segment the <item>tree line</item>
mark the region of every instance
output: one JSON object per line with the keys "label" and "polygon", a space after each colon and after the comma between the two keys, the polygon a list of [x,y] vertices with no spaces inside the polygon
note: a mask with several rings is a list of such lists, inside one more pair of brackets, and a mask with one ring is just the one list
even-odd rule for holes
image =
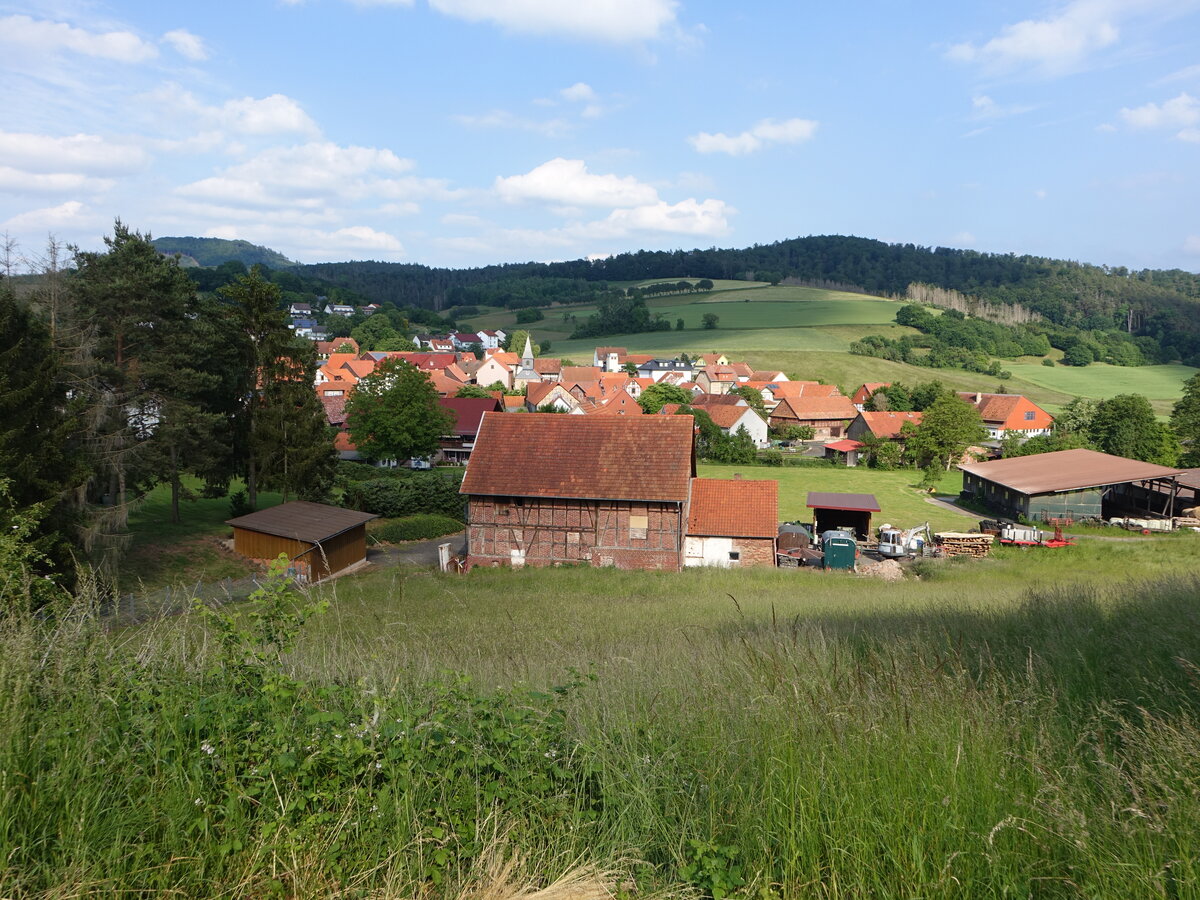
{"label": "tree line", "polygon": [[292,337],[279,287],[255,269],[212,293],[202,292],[175,259],[161,256],[149,239],[118,221],[102,252],[72,251],[68,268],[61,246],[53,245],[36,290],[18,298],[7,274],[0,282],[0,476],[8,482],[0,502],[0,527],[8,527],[19,510],[36,511],[36,541],[44,574],[70,576],[76,560],[114,569],[129,538],[128,517],[131,507],[155,485],[169,485],[173,520],[178,521],[189,496],[223,497],[236,477],[246,481],[246,511],[255,509],[259,489],[278,490],[288,497],[321,498],[331,489],[336,458],[322,407],[312,388],[317,360],[311,342]]}

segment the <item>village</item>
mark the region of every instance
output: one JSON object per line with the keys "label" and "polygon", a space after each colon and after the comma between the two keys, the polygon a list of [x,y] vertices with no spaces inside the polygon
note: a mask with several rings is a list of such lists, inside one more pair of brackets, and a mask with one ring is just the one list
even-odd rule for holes
{"label": "village", "polygon": [[[465,467],[461,490],[466,499],[465,546],[441,545],[442,570],[468,571],[475,567],[573,565],[675,571],[695,566],[852,570],[900,578],[897,561],[930,556],[986,556],[994,544],[1055,548],[1070,545],[1062,530],[1079,522],[1112,523],[1148,531],[1199,527],[1200,470],[1176,469],[1081,448],[1001,459],[1000,444],[1051,434],[1054,418],[1030,399],[1016,394],[959,392],[956,397],[977,411],[987,437],[952,460],[963,477],[960,495],[952,508],[964,515],[962,529],[934,531],[927,523],[883,521],[879,501],[870,492],[824,491],[820,471],[814,471],[805,520],[782,521],[775,479],[697,477],[697,424],[683,412],[702,413],[724,435],[799,461],[819,459],[853,470],[889,443],[897,454],[922,421],[922,412],[884,410],[889,383],[863,383],[848,397],[834,384],[789,379],[781,370],[760,371],[720,353],[664,357],[596,346],[589,366],[536,355],[528,333],[520,352],[504,350],[509,334],[490,331],[413,336],[418,351],[372,351],[347,338],[326,341],[311,333],[320,359],[314,385],[342,460],[361,461],[347,422],[347,402],[359,384],[389,360],[400,360],[425,374],[455,424],[430,457],[375,461],[376,466]],[[299,574],[315,579],[357,567],[365,561],[367,513],[295,502],[232,520],[237,552],[261,561],[284,551]],[[638,399],[657,386],[669,386],[679,401],[647,406]]]}

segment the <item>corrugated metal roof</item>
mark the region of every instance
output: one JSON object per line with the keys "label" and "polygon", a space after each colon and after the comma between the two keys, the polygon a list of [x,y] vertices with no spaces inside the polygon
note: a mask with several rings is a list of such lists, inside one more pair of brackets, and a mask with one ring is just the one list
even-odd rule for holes
{"label": "corrugated metal roof", "polygon": [[687,528],[688,535],[703,536],[765,538],[776,538],[778,526],[778,483],[774,480],[730,480],[697,478],[692,480],[692,489]]}
{"label": "corrugated metal roof", "polygon": [[1038,494],[1059,492],[1159,478],[1171,477],[1180,474],[1180,470],[1085,449],[1074,449],[958,466],[962,471],[1023,494]]}
{"label": "corrugated metal roof", "polygon": [[374,514],[303,501],[293,501],[226,521],[229,525],[247,530],[304,541],[315,544],[324,542],[357,526],[378,517]]}
{"label": "corrugated metal roof", "polygon": [[689,480],[694,474],[693,441],[693,418],[685,416],[578,416],[532,413],[520,415],[485,413],[461,488],[463,494],[686,502]]}
{"label": "corrugated metal roof", "polygon": [[807,503],[808,508],[817,508],[879,512],[881,508],[873,494],[834,493],[830,492],[809,492]]}

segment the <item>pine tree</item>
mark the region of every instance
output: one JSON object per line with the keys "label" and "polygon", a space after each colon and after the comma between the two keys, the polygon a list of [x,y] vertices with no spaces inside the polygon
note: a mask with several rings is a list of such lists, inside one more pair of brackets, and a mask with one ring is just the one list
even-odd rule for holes
{"label": "pine tree", "polygon": [[290,358],[293,337],[288,327],[280,286],[266,280],[260,266],[218,291],[227,304],[227,317],[235,334],[238,357],[236,385],[236,429],[238,466],[246,481],[248,502],[251,510],[257,509],[260,464],[264,458],[268,444],[279,439],[274,433],[259,436],[260,419],[265,415],[283,427],[280,416],[265,412],[269,401],[292,402],[273,385],[276,377],[290,377],[288,370],[293,364],[285,362],[282,371],[278,361]]}
{"label": "pine tree", "polygon": [[293,341],[277,358],[266,364],[262,384],[257,392],[258,407],[255,413],[255,432],[251,449],[260,487],[281,492],[286,502],[293,493],[306,500],[324,500],[333,484],[336,462],[333,431],[328,425],[323,408],[312,386],[316,367],[316,353],[310,342]]}
{"label": "pine tree", "polygon": [[[0,280],[0,474],[8,483],[7,500],[12,510],[42,508],[30,533],[38,558],[59,572],[70,573],[72,567],[71,544],[74,521],[69,495],[83,480],[84,472],[74,436],[76,426],[47,329],[19,304],[6,282]],[[7,530],[13,525],[0,513],[0,526]]]}

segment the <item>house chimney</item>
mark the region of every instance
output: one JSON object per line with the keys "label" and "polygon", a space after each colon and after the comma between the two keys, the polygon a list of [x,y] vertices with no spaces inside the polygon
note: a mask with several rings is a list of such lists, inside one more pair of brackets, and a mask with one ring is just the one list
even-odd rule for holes
{"label": "house chimney", "polygon": [[980,392],[976,392],[974,396],[974,403],[979,404],[982,399],[982,395]]}

